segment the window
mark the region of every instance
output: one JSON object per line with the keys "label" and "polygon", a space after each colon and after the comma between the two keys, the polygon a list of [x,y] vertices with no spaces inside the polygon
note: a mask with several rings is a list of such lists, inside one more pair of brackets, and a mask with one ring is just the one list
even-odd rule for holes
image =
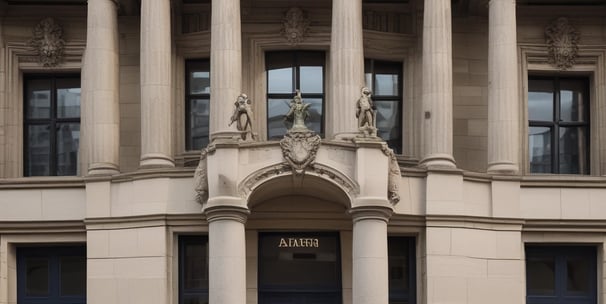
{"label": "window", "polygon": [[80,77],[76,75],[27,75],[24,79],[24,159],[24,176],[65,176],[77,174],[78,158],[78,151],[80,136]]}
{"label": "window", "polygon": [[528,140],[530,172],[536,173],[585,174],[589,174],[589,103],[588,82],[587,78],[542,77],[530,77],[528,83],[528,108],[529,130]]}
{"label": "window", "polygon": [[209,60],[188,60],[186,63],[186,114],[186,146],[187,150],[199,150],[207,146],[209,142],[209,125],[210,103],[210,65]]}
{"label": "window", "polygon": [[297,303],[332,304],[342,303],[340,246],[338,233],[322,232],[268,232],[259,234],[258,304]]}
{"label": "window", "polygon": [[209,284],[209,270],[208,247],[208,238],[205,236],[179,236],[179,304],[208,304],[209,300],[208,292]]}
{"label": "window", "polygon": [[61,247],[27,247],[17,248],[17,300],[19,304],[86,304],[86,246],[80,246]]}
{"label": "window", "polygon": [[265,58],[267,74],[267,125],[268,139],[281,139],[291,125],[286,125],[283,119],[284,115],[289,112],[289,104],[298,89],[300,91],[304,102],[312,104],[309,109],[310,116],[307,121],[308,128],[323,136],[324,128],[323,118],[324,104],[324,71],[325,53],[318,51],[281,51],[277,52],[267,52]]}
{"label": "window", "polygon": [[365,62],[365,74],[366,84],[372,91],[372,98],[377,110],[376,121],[379,136],[387,142],[390,148],[394,149],[396,153],[401,153],[402,149],[402,63],[398,62],[392,62],[371,60],[367,59]]}
{"label": "window", "polygon": [[416,302],[416,268],[415,239],[411,237],[394,237],[392,236],[388,238],[389,295],[389,304],[411,304]]}
{"label": "window", "polygon": [[597,267],[596,248],[591,246],[545,246],[534,245],[526,247],[526,280],[527,304],[555,303],[566,304],[595,304],[597,295]]}

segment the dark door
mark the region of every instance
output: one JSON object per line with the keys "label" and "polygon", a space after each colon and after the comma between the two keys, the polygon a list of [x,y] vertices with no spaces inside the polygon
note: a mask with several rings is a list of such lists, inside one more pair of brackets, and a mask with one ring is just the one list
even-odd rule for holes
{"label": "dark door", "polygon": [[318,232],[282,232],[259,233],[259,304],[338,304],[342,303],[340,255],[339,237],[338,233]]}

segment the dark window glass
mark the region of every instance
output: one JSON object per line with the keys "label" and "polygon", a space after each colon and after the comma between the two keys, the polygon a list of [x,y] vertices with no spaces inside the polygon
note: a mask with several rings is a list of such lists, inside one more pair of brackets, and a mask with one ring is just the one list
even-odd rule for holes
{"label": "dark window glass", "polygon": [[402,149],[402,62],[392,62],[367,59],[365,62],[365,74],[366,86],[371,89],[373,101],[376,107],[376,122],[379,136],[387,142],[390,148],[394,149],[396,153],[401,153]]}
{"label": "dark window glass", "polygon": [[589,174],[589,97],[588,80],[584,78],[536,77],[529,77],[528,104],[529,130],[528,140],[530,169],[530,173]]}
{"label": "dark window glass", "polygon": [[527,304],[551,303],[570,304],[596,304],[597,290],[597,264],[596,248],[591,246],[551,246],[529,245],[526,249],[526,270]]}
{"label": "dark window glass", "polygon": [[80,137],[80,98],[81,92],[79,75],[55,75],[25,75],[24,130],[24,176],[61,176],[76,175],[78,166],[78,153]]}
{"label": "dark window glass", "polygon": [[318,51],[277,51],[275,52],[267,52],[265,57],[267,76],[267,131],[268,139],[279,139],[283,137],[287,129],[291,127],[289,123],[284,121],[284,115],[288,113],[291,101],[297,90],[301,91],[303,102],[312,104],[309,109],[310,115],[306,122],[307,127],[323,136],[324,128],[323,112],[324,108],[324,71],[325,53]]}
{"label": "dark window glass", "polygon": [[416,293],[416,268],[415,239],[410,237],[388,237],[389,293],[389,304],[399,304],[403,303],[410,304],[415,303]]}
{"label": "dark window glass", "polygon": [[208,238],[205,236],[179,236],[179,303],[184,304],[208,304],[209,269],[208,250]]}
{"label": "dark window glass", "polygon": [[54,304],[58,303],[81,304],[86,304],[86,246],[58,246],[56,247],[23,247],[17,249],[17,299],[19,304]]}
{"label": "dark window glass", "polygon": [[209,127],[210,105],[210,65],[209,60],[190,60],[186,61],[186,116],[186,146],[187,150],[198,150],[207,146],[209,142]]}
{"label": "dark window glass", "polygon": [[318,232],[294,233],[283,232],[285,233],[259,233],[259,268],[258,272],[259,294],[259,303],[303,303],[334,304],[341,303],[341,278],[339,237],[337,233]]}

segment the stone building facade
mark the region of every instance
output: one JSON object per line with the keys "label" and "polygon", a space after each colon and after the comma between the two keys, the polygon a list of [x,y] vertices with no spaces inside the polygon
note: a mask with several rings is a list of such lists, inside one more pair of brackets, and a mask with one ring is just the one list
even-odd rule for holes
{"label": "stone building facade", "polygon": [[[57,303],[235,304],[310,303],[325,304],[452,303],[605,303],[604,252],[606,225],[606,3],[602,0],[139,0],[0,0],[0,304]],[[307,127],[320,137],[292,135],[284,118],[297,92],[308,107]],[[377,137],[357,125],[356,103],[364,86],[372,90]],[[234,120],[234,103],[243,92],[251,103],[242,104],[251,119],[244,132]]]}

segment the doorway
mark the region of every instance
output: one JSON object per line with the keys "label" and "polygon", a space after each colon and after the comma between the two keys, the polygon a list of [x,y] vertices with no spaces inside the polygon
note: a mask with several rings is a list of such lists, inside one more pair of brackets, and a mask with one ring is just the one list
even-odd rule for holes
{"label": "doorway", "polygon": [[259,268],[258,272],[259,304],[342,304],[340,243],[338,232],[264,232],[259,234]]}

